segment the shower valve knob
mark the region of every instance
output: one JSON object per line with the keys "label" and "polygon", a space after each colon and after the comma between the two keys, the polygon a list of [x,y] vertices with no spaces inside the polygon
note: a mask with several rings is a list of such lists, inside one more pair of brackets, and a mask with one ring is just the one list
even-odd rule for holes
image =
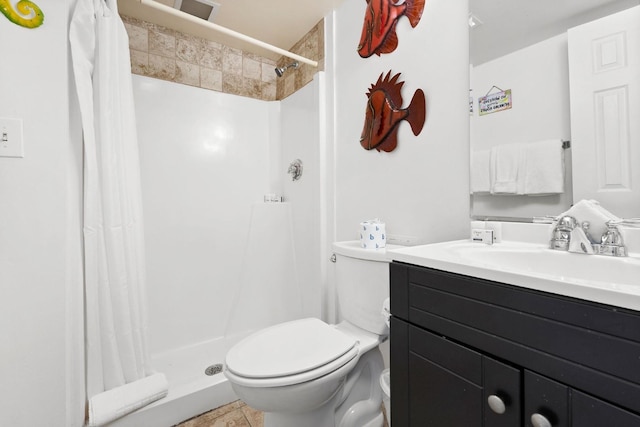
{"label": "shower valve knob", "polygon": [[292,181],[296,181],[300,179],[302,175],[303,169],[302,161],[300,159],[296,159],[290,163],[289,167],[287,171],[292,177]]}

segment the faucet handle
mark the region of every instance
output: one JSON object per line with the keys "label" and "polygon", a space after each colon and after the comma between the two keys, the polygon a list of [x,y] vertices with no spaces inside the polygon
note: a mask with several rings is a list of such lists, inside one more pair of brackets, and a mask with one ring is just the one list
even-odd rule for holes
{"label": "faucet handle", "polygon": [[604,232],[601,238],[601,244],[605,245],[622,246],[624,245],[623,241],[622,236],[616,224],[607,221],[607,231]]}
{"label": "faucet handle", "polygon": [[594,244],[594,250],[599,254],[619,257],[623,257],[627,256],[627,250],[624,245],[622,236],[616,224],[610,221],[606,223],[608,229],[602,235],[600,244]]}
{"label": "faucet handle", "polygon": [[572,216],[567,215],[560,218],[554,226],[552,237],[550,241],[550,249],[568,251],[571,237],[570,234],[575,229],[579,222]]}
{"label": "faucet handle", "polygon": [[574,217],[567,215],[565,215],[559,219],[556,225],[556,229],[564,231],[571,231],[577,227],[578,225],[578,221]]}
{"label": "faucet handle", "polygon": [[590,243],[593,244],[598,243],[592,236],[589,232],[590,224],[588,221],[584,221],[581,223],[581,227]]}

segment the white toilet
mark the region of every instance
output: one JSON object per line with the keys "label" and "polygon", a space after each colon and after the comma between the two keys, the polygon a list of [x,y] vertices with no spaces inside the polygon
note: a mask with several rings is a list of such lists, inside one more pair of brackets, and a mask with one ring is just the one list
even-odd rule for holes
{"label": "white toilet", "polygon": [[387,337],[388,331],[382,311],[383,302],[389,296],[389,268],[384,249],[373,250],[360,248],[359,241],[334,243],[336,282],[341,323],[330,325],[318,319],[309,318],[279,324],[254,333],[237,344],[227,353],[225,373],[238,397],[250,406],[265,412],[264,427],[380,427],[384,424],[381,409],[382,393],[378,379],[385,366],[378,345]]}

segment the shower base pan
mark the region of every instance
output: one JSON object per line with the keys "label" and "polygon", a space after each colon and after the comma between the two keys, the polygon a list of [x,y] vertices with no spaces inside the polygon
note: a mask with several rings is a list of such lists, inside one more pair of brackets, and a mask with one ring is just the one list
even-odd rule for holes
{"label": "shower base pan", "polygon": [[154,355],[152,361],[154,369],[165,374],[169,384],[168,396],[164,398],[121,418],[111,423],[109,427],[169,427],[208,411],[237,400],[229,382],[220,370],[226,353],[239,339],[218,338],[213,340]]}

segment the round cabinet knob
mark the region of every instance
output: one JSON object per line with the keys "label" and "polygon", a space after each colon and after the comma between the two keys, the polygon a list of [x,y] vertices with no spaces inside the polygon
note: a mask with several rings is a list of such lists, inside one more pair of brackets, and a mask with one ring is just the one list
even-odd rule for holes
{"label": "round cabinet knob", "polygon": [[552,425],[547,418],[540,414],[536,413],[535,413],[531,416],[531,420],[533,427],[552,427]]}
{"label": "round cabinet knob", "polygon": [[487,400],[489,406],[494,413],[499,414],[504,414],[506,411],[506,406],[504,402],[499,396],[495,395],[490,395]]}

